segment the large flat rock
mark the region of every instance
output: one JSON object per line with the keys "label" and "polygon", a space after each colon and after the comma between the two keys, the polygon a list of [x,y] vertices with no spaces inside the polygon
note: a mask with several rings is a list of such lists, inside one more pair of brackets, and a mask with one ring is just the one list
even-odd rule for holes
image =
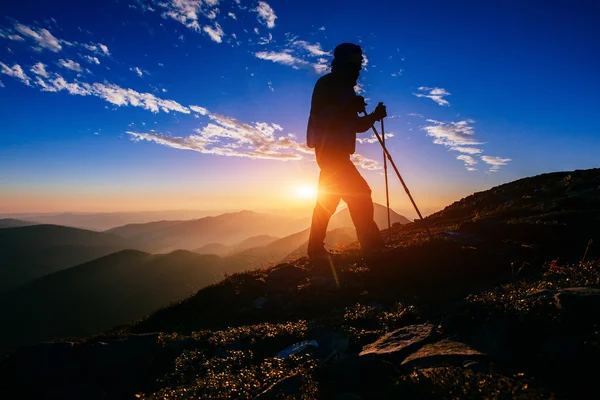
{"label": "large flat rock", "polygon": [[365,346],[359,355],[362,356],[370,355],[377,356],[388,356],[401,357],[411,353],[414,349],[419,347],[434,340],[434,326],[430,324],[420,324],[418,325],[412,325],[400,328],[383,336],[376,341],[370,344]]}
{"label": "large flat rock", "polygon": [[419,367],[424,368],[450,364],[453,365],[463,365],[467,362],[472,361],[482,361],[488,359],[485,354],[474,349],[463,343],[454,341],[449,339],[445,339],[438,342],[426,345],[410,355],[401,363],[402,367]]}

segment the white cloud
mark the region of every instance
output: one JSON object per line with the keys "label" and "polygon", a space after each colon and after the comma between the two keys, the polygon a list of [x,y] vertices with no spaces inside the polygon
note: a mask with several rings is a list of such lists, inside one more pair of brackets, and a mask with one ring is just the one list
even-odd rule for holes
{"label": "white cloud", "polygon": [[463,161],[467,170],[471,171],[475,171],[474,164],[475,166],[478,162],[472,156],[466,155],[460,155],[456,157],[457,159]]}
{"label": "white cloud", "polygon": [[[439,121],[428,119],[427,122],[431,124],[422,128],[429,136],[434,138],[434,143],[445,146],[450,150],[462,153],[456,157],[459,160],[463,161],[468,171],[475,171],[474,165],[478,163],[474,156],[484,153],[482,149],[476,146],[484,144],[474,137],[475,131],[472,125],[475,121],[471,120],[464,120],[456,122],[444,123]],[[489,171],[496,171],[512,160],[507,158],[494,157],[488,156],[480,156],[482,161],[492,166]]]}
{"label": "white cloud", "polygon": [[5,87],[4,83],[1,81],[0,82],[0,87],[3,88]]}
{"label": "white cloud", "polygon": [[[98,97],[116,106],[126,106],[139,107],[150,111],[154,113],[163,112],[168,113],[172,111],[186,114],[190,114],[190,109],[173,100],[163,99],[156,96],[150,93],[141,93],[131,89],[123,88],[115,84],[109,83],[91,83],[74,81],[70,82],[66,81],[63,77],[58,74],[45,71],[38,62],[32,69],[37,76],[35,83],[43,91],[56,92],[65,91],[73,95],[88,96],[93,96]],[[30,78],[26,76],[20,66],[16,65],[11,68],[0,62],[1,72],[21,80],[26,84],[31,86],[30,82]]]}
{"label": "white cloud", "polygon": [[265,45],[270,43],[273,39],[273,35],[270,33],[268,33],[268,36],[262,37],[259,39],[258,44],[261,45]]}
{"label": "white cloud", "polygon": [[474,138],[475,130],[470,124],[476,122],[472,120],[465,120],[456,122],[444,123],[436,120],[428,119],[427,122],[433,124],[422,128],[422,129],[427,132],[427,135],[434,138],[434,143],[446,146],[447,147],[461,147],[467,145],[478,145],[483,144]]}
{"label": "white cloud", "polygon": [[450,104],[444,97],[451,95],[451,94],[443,88],[418,87],[418,90],[427,93],[412,93],[417,97],[424,98],[428,98],[432,100],[441,106],[449,106]]}
{"label": "white cloud", "polygon": [[49,50],[53,52],[59,52],[62,48],[61,41],[52,35],[47,29],[39,28],[32,28],[22,24],[19,23],[15,24],[15,28],[18,32],[27,37],[35,41],[38,47],[33,47],[38,50],[45,49]]}
{"label": "white cloud", "polygon": [[[259,159],[282,160],[300,160],[306,156],[314,157],[314,151],[302,143],[296,141],[296,135],[289,133],[285,135],[281,126],[274,123],[258,122],[247,124],[228,116],[212,113],[203,107],[190,105],[189,109],[209,117],[211,122],[186,137],[175,137],[152,132],[141,132],[127,131],[134,141],[149,141],[173,148],[196,151],[205,154]],[[351,158],[357,165],[367,169],[380,169],[379,163],[355,153]]]}
{"label": "white cloud", "polygon": [[96,57],[91,56],[87,55],[80,56],[88,62],[92,64],[94,64],[99,65],[100,63],[99,59]]}
{"label": "white cloud", "polygon": [[65,60],[63,59],[58,60],[58,65],[65,68],[78,72],[82,71],[81,65],[78,63],[74,61],[69,59]]}
{"label": "white cloud", "polygon": [[181,23],[187,27],[198,32],[201,30],[199,21],[199,14],[209,19],[214,20],[219,12],[219,8],[214,8],[219,4],[219,0],[162,0],[160,1],[154,1],[156,6],[164,10],[162,14],[162,18],[171,18]]}
{"label": "white cloud", "polygon": [[229,11],[228,16],[231,18],[235,20],[237,20],[237,19],[236,15],[232,12],[230,12]]}
{"label": "white cloud", "polygon": [[190,105],[189,108],[191,110],[202,115],[206,115],[209,113],[207,109],[203,107],[192,105]]}
{"label": "white cloud", "polygon": [[509,158],[505,158],[490,156],[483,156],[481,157],[482,161],[491,166],[489,170],[490,172],[494,172],[498,170],[503,166],[507,165],[507,163],[513,160]]}
{"label": "white cloud", "polygon": [[20,65],[15,64],[11,67],[1,62],[0,63],[0,72],[7,75],[18,79],[27,85],[31,86],[30,82],[30,78],[26,75]]}
{"label": "white cloud", "polygon": [[258,13],[258,18],[261,23],[269,28],[274,28],[275,24],[275,20],[277,17],[272,9],[269,4],[264,1],[258,1],[258,7],[254,11]]}
{"label": "white cloud", "polygon": [[101,43],[94,44],[92,43],[81,43],[80,45],[88,50],[100,55],[105,56],[110,56],[110,52],[107,46]]}
{"label": "white cloud", "polygon": [[265,60],[269,60],[276,63],[279,63],[290,66],[306,65],[308,62],[299,58],[295,57],[287,52],[286,51],[282,52],[276,52],[272,51],[270,52],[258,52],[253,54],[258,58]]}
{"label": "white cloud", "polygon": [[371,170],[377,170],[381,169],[381,165],[376,161],[365,157],[359,154],[355,153],[356,154],[351,155],[351,160],[357,165],[364,169]]}
{"label": "white cloud", "polygon": [[322,27],[318,28],[319,31],[325,31],[325,27],[324,26],[320,26]]}
{"label": "white cloud", "polygon": [[457,146],[453,147],[450,147],[450,150],[473,155],[482,154],[483,150],[473,147],[466,147]]}
{"label": "white cloud", "polygon": [[[357,138],[357,142],[361,144],[370,144],[377,143],[379,142],[377,138],[374,135],[373,137],[367,138]],[[390,132],[385,134],[385,138],[387,139],[395,136],[395,134]]]}
{"label": "white cloud", "polygon": [[140,77],[144,76],[143,75],[143,71],[138,67],[130,67],[129,71],[133,71]]}
{"label": "white cloud", "polygon": [[404,71],[404,69],[400,69],[399,71],[391,74],[391,76],[396,77],[402,76]]}
{"label": "white cloud", "polygon": [[98,45],[104,55],[109,56],[110,54],[110,52],[107,46],[101,43],[98,43]]}
{"label": "white cloud", "polygon": [[214,27],[208,26],[208,25],[203,27],[203,31],[209,35],[212,40],[218,43],[221,43],[224,35],[224,33],[221,27],[217,22]]}
{"label": "white cloud", "polygon": [[31,67],[30,71],[37,75],[41,76],[45,78],[48,78],[49,76],[46,70],[45,71],[45,66],[43,63],[39,62],[32,67]]}
{"label": "white cloud", "polygon": [[307,51],[313,56],[318,57],[327,56],[331,56],[331,52],[325,52],[322,48],[320,44],[321,43],[312,44],[303,40],[297,40],[292,43],[293,45],[301,48]]}
{"label": "white cloud", "polygon": [[422,114],[416,113],[412,112],[414,113],[409,113],[405,115],[410,116],[423,118],[424,117]]}

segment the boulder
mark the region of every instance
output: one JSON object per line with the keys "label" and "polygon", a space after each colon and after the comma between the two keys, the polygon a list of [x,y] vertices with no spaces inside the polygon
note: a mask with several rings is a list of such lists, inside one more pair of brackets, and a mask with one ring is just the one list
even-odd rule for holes
{"label": "boulder", "polygon": [[413,367],[425,368],[443,365],[452,365],[463,366],[467,364],[471,361],[485,361],[487,356],[463,343],[454,341],[449,339],[445,339],[438,342],[426,345],[410,355],[403,361],[401,365],[408,368]]}
{"label": "boulder", "polygon": [[434,332],[434,325],[426,324],[411,325],[398,329],[383,336],[376,341],[370,344],[365,346],[359,355],[362,356],[382,356],[388,358],[402,359],[411,353],[416,349],[435,340],[436,336]]}
{"label": "boulder", "polygon": [[586,316],[596,316],[600,310],[600,289],[598,289],[587,287],[572,287],[559,290],[554,296],[557,306],[562,309],[566,313],[573,317]]}

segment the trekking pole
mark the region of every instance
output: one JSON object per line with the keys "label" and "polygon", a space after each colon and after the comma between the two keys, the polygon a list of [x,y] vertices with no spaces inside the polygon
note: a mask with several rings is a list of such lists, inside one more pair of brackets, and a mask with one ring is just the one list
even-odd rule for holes
{"label": "trekking pole", "polygon": [[[391,232],[391,219],[390,215],[389,192],[388,178],[387,167],[387,161],[385,151],[383,152],[384,166],[384,174],[385,178],[386,196],[387,217],[388,225],[388,233],[389,243],[393,242],[392,241]],[[384,118],[381,121],[381,127],[382,141],[385,146],[385,137],[384,122]]]}
{"label": "trekking pole", "polygon": [[[383,149],[384,152],[397,175],[404,188],[420,219],[424,223],[424,221],[422,216],[410,192],[394,162],[390,154],[373,124],[372,129],[374,131],[375,135]],[[431,233],[425,223],[424,227],[430,239],[433,238]],[[364,114],[367,115],[366,111],[364,111]]]}

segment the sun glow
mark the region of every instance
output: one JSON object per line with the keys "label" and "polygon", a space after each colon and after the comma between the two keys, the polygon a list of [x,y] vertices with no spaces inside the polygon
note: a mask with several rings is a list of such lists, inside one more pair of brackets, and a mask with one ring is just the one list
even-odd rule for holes
{"label": "sun glow", "polygon": [[296,186],[293,190],[293,194],[295,198],[303,200],[315,200],[317,196],[317,189],[315,186],[307,185],[298,185],[300,186]]}

